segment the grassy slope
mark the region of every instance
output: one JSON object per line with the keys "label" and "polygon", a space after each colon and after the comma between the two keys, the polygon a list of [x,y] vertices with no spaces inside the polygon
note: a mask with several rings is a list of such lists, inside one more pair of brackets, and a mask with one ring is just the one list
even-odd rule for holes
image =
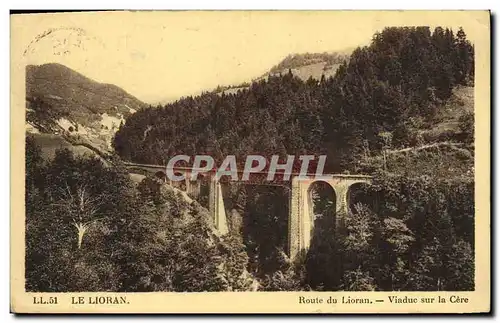
{"label": "grassy slope", "polygon": [[[320,80],[323,75],[327,78],[329,77],[333,77],[340,64],[335,64],[327,66],[327,63],[323,62],[315,63],[294,68],[291,68],[292,74],[304,81],[307,81],[310,77],[316,80]],[[236,86],[222,91],[217,94],[225,93],[226,94],[236,94],[238,91],[247,89],[249,86]],[[276,75],[288,73],[288,69],[284,69],[277,72],[271,74]],[[270,74],[266,73],[265,75],[254,80],[255,81],[259,81],[263,79],[267,79]]]}
{"label": "grassy slope", "polygon": [[57,124],[46,129],[37,129],[47,134],[37,135],[40,144],[48,156],[53,156],[57,148],[62,147],[70,148],[71,144],[60,134],[69,128],[60,128],[62,120],[76,129],[79,124],[79,131],[70,134],[79,142],[73,142],[74,146],[73,150],[77,152],[88,152],[92,149],[82,147],[82,144],[103,151],[109,151],[109,143],[116,130],[108,125],[104,128],[105,123],[112,119],[118,126],[122,117],[126,117],[135,111],[143,108],[147,105],[115,85],[99,83],[61,64],[50,63],[37,66],[32,65],[26,66],[26,98],[30,103],[36,98],[46,103],[42,108],[53,112],[40,114],[40,125],[49,124]]}
{"label": "grassy slope", "polygon": [[[389,151],[387,155],[387,171],[414,176],[428,175],[438,179],[450,179],[466,177],[472,179],[474,175],[474,145],[461,143],[453,140],[453,136],[461,133],[458,120],[463,114],[474,111],[474,87],[457,87],[454,91],[452,98],[446,103],[435,118],[424,127],[420,131],[425,141],[413,147],[395,148]],[[383,155],[370,156],[363,164],[368,172],[378,169],[383,169]],[[441,140],[446,136],[452,139]]]}
{"label": "grassy slope", "polygon": [[101,120],[99,114],[106,113],[114,115],[118,113],[125,115],[130,114],[129,108],[137,110],[145,107],[147,105],[115,85],[98,83],[71,69],[61,64],[50,63],[38,66],[30,65],[26,67],[26,95],[28,98],[37,97],[41,97],[51,105],[51,108],[68,114],[70,118],[84,125],[89,125],[97,119]]}
{"label": "grassy slope", "polygon": [[[288,73],[289,69],[291,70],[292,74],[304,81],[306,81],[310,78],[317,80],[321,80],[323,74],[326,78],[334,76],[340,64],[336,62],[336,58],[334,63],[327,61],[331,60],[335,57],[339,56],[347,58],[351,50],[345,50],[347,52],[327,54],[323,53],[311,54],[309,55],[319,55],[319,57],[310,58],[305,60],[304,56],[309,54],[297,54],[289,56],[273,67],[265,74],[253,80],[253,82],[257,82],[261,80],[266,79],[271,75],[276,75]],[[215,91],[219,94],[225,93],[226,94],[235,94],[240,90],[244,90],[249,87],[245,85],[237,86]],[[325,57],[321,57],[322,54]]]}
{"label": "grassy slope", "polygon": [[67,148],[73,152],[77,155],[81,155],[88,154],[94,156],[95,154],[92,150],[83,146],[75,146],[65,140],[65,139],[58,135],[52,134],[43,134],[32,134],[35,139],[35,142],[40,146],[42,151],[42,155],[44,159],[52,159],[55,155],[56,150],[61,149]]}
{"label": "grassy slope", "polygon": [[474,112],[474,87],[461,87],[454,88],[453,95],[434,118],[434,123],[428,129],[422,129],[422,135],[427,138],[431,139],[434,138],[439,138],[443,133],[456,134],[460,132],[459,125],[459,118],[467,112]]}

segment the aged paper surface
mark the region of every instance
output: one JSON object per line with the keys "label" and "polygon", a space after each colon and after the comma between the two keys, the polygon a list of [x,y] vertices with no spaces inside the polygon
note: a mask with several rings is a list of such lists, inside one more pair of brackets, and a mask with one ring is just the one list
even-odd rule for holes
{"label": "aged paper surface", "polygon": [[11,15],[11,311],[18,313],[474,313],[490,311],[490,14],[486,11],[217,11],[100,12]]}

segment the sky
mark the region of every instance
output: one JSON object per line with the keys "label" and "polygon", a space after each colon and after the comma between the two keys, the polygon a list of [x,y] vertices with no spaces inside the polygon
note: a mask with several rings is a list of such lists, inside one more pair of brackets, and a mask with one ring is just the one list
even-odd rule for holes
{"label": "sky", "polygon": [[153,12],[62,13],[12,16],[11,24],[12,55],[22,55],[24,64],[61,63],[96,81],[115,84],[141,100],[148,103],[174,99],[212,89],[219,85],[238,84],[260,76],[289,54],[310,52],[341,51],[369,44],[372,35],[386,26],[414,25],[448,26],[456,30],[462,25],[472,41],[481,28],[475,28],[474,19],[465,12],[443,13],[438,12],[421,14],[398,12],[305,11],[255,12],[235,11],[186,11],[182,12],[160,11]]}

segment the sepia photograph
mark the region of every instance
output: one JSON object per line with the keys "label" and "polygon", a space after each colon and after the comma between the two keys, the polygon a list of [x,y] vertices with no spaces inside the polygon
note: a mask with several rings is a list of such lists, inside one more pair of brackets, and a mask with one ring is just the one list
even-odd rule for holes
{"label": "sepia photograph", "polygon": [[[308,313],[321,306],[323,312],[384,312],[375,306],[432,309],[471,312],[483,300],[483,310],[489,310],[489,123],[489,11],[466,12],[284,11],[120,11],[94,12],[11,14],[12,46],[12,145],[13,203],[18,211],[11,225],[13,250],[13,304],[17,294],[29,311],[107,311],[164,311],[150,297],[169,297],[180,302],[193,296],[193,308],[178,312],[203,312],[203,298],[226,300],[254,297],[263,303],[277,295],[290,295],[289,303],[275,308],[285,313],[284,305]],[[234,303],[227,303],[227,312],[238,312]]]}

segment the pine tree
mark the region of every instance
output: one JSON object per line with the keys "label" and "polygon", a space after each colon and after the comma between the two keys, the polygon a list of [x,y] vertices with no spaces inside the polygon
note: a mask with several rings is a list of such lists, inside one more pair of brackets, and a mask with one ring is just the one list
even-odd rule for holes
{"label": "pine tree", "polygon": [[473,80],[474,72],[474,53],[473,48],[469,41],[466,38],[466,34],[461,26],[457,34],[456,42],[455,63],[456,68],[455,68],[457,83],[464,85],[466,85],[469,79]]}

